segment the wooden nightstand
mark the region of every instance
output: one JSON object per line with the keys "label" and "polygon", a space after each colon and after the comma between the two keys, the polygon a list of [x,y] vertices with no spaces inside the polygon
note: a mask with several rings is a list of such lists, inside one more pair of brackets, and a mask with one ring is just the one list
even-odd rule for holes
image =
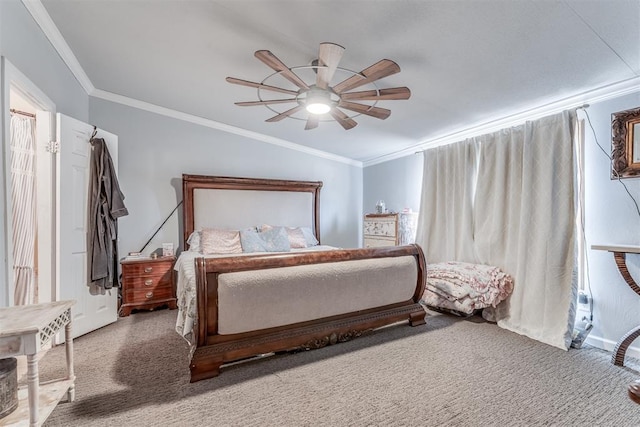
{"label": "wooden nightstand", "polygon": [[156,259],[121,259],[122,271],[122,303],[120,307],[120,316],[128,316],[133,309],[140,309],[151,310],[165,305],[172,309],[177,309],[177,302],[175,294],[173,267],[176,257],[160,257]]}

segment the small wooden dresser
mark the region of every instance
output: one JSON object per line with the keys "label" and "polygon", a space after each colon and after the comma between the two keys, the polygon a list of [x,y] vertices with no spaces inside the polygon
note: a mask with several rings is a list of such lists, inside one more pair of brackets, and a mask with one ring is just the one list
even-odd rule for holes
{"label": "small wooden dresser", "polygon": [[120,316],[128,316],[133,309],[140,309],[151,310],[163,306],[167,306],[171,309],[177,308],[177,303],[175,291],[173,268],[176,258],[172,256],[153,259],[148,258],[140,259],[121,259],[122,271],[122,300],[120,311]]}
{"label": "small wooden dresser", "polygon": [[384,246],[404,245],[414,243],[415,239],[415,232],[418,214],[413,212],[409,213],[368,214],[364,218],[364,248]]}

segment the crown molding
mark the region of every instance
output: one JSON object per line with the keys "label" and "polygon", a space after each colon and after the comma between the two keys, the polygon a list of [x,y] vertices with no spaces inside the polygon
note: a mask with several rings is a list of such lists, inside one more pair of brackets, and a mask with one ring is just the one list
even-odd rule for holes
{"label": "crown molding", "polygon": [[40,0],[22,0],[22,2],[53,46],[85,91],[89,95],[93,92],[95,88],[72,51],[48,13]]}
{"label": "crown molding", "polygon": [[102,90],[96,88],[91,95],[93,97],[124,105],[149,112],[183,121],[214,129],[252,139],[322,158],[362,168],[362,162],[341,156],[308,147],[285,140],[273,137],[215,121],[142,101]]}
{"label": "crown molding", "polygon": [[465,139],[478,136],[521,124],[529,120],[534,120],[566,110],[600,102],[633,93],[640,92],[640,77],[636,77],[604,86],[544,104],[532,107],[511,115],[497,118],[457,131],[434,138],[424,139],[418,143],[401,150],[381,156],[363,161],[363,166],[367,167],[404,157],[421,151],[461,141]]}

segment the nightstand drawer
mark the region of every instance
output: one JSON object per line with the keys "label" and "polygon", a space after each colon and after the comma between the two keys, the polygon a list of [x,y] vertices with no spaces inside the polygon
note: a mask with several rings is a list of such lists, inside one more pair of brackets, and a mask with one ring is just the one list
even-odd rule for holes
{"label": "nightstand drawer", "polygon": [[151,289],[162,286],[171,286],[171,276],[170,278],[171,271],[166,274],[148,277],[126,277],[125,281],[126,281],[125,285],[127,289],[144,289],[149,288]]}
{"label": "nightstand drawer", "polygon": [[125,296],[126,300],[130,303],[142,303],[165,299],[173,298],[173,290],[171,286],[166,286],[153,289],[145,290],[147,289],[141,289],[127,290]]}
{"label": "nightstand drawer", "polygon": [[391,219],[385,219],[364,220],[364,235],[392,237],[396,238],[396,231],[397,225],[395,218]]}
{"label": "nightstand drawer", "polygon": [[143,277],[160,276],[169,274],[171,272],[173,264],[173,260],[169,261],[149,263],[139,263],[123,264],[123,273],[126,273],[126,277],[134,277],[138,276]]}
{"label": "nightstand drawer", "polygon": [[364,247],[367,248],[379,247],[390,246],[396,246],[396,238],[387,238],[381,237],[375,238],[365,237],[364,242]]}

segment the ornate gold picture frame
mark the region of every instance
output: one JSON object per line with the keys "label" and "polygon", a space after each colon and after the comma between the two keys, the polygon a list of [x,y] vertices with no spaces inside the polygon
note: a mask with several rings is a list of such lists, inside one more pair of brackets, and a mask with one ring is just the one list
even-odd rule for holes
{"label": "ornate gold picture frame", "polygon": [[613,113],[611,117],[612,121],[611,127],[612,131],[612,164],[611,179],[640,177],[640,107],[619,112]]}

